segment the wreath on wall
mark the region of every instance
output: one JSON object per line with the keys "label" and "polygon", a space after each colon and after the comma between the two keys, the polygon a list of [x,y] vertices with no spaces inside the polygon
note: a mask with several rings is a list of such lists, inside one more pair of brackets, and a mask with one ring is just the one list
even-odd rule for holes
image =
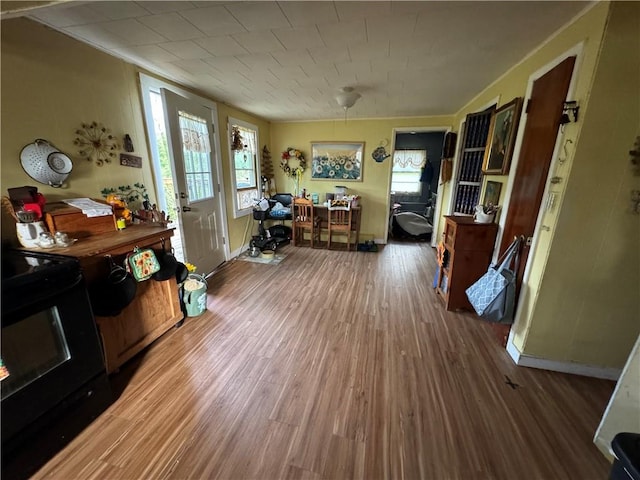
{"label": "wreath on wall", "polygon": [[[280,166],[287,176],[292,177],[297,177],[301,175],[304,171],[306,167],[306,161],[301,151],[290,147],[289,147],[284,151],[282,152]],[[289,159],[298,159],[298,166],[293,166],[289,165]]]}

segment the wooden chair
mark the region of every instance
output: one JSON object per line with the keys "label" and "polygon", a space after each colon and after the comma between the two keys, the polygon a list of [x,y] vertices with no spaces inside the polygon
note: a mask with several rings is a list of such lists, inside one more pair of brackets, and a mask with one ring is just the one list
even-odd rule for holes
{"label": "wooden chair", "polygon": [[314,249],[314,242],[320,242],[320,233],[319,218],[315,216],[314,206],[311,200],[303,198],[294,198],[292,205],[292,240],[294,246],[301,246],[304,242],[304,236],[305,232],[309,232],[310,236],[309,246]]}
{"label": "wooden chair", "polygon": [[351,246],[352,220],[352,212],[350,204],[348,202],[346,206],[328,206],[328,234],[327,249],[331,249],[332,234],[335,233],[345,234],[347,241],[347,250],[350,250]]}

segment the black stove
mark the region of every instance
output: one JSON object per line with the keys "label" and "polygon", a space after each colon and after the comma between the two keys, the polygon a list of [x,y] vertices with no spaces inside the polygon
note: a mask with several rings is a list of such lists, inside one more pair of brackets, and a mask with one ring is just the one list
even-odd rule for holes
{"label": "black stove", "polygon": [[1,353],[4,368],[0,373],[1,390],[2,479],[22,479],[30,476],[113,402],[104,362],[102,349],[80,265],[76,258],[46,253],[14,250],[2,250]]}
{"label": "black stove", "polygon": [[46,297],[55,295],[72,284],[81,280],[81,271],[79,261],[74,257],[38,252],[33,252],[17,250],[4,250],[1,258],[2,290],[2,311],[3,315],[21,307],[26,303],[34,303]]}

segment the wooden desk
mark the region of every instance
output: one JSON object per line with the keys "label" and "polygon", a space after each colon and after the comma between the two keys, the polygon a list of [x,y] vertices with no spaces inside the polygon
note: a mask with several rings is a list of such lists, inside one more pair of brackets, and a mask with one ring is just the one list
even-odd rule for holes
{"label": "wooden desk", "polygon": [[[174,279],[161,282],[151,279],[137,284],[136,298],[119,315],[111,317],[95,317],[103,343],[104,354],[108,373],[114,372],[123,364],[184,318],[180,308],[177,283]],[[120,231],[114,231],[81,239],[69,248],[39,249],[29,249],[76,257],[79,260],[88,286],[99,279],[107,277],[110,267],[105,255],[111,255],[116,263],[122,265],[125,256],[136,247],[150,247],[160,251],[164,238],[166,248],[170,248],[170,238],[173,234],[173,229],[158,226],[136,225]]]}

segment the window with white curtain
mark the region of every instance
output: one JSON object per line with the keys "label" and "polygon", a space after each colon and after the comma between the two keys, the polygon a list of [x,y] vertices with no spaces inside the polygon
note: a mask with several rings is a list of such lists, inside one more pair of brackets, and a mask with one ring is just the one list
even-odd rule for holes
{"label": "window with white curtain", "polygon": [[193,202],[213,197],[213,186],[212,167],[210,160],[211,145],[206,120],[192,115],[183,111],[179,111],[179,124],[181,129],[183,149],[185,182],[188,189],[188,197],[190,202]]}
{"label": "window with white curtain", "polygon": [[250,213],[256,199],[260,198],[259,183],[258,141],[258,127],[254,125],[229,117],[229,129],[230,135],[234,128],[239,131],[242,141],[242,149],[236,150],[231,150],[230,155],[233,180],[235,218]]}
{"label": "window with white curtain", "polygon": [[391,191],[394,193],[421,193],[422,185],[420,181],[422,170],[426,162],[427,154],[427,150],[396,150],[393,157],[392,178]]}

